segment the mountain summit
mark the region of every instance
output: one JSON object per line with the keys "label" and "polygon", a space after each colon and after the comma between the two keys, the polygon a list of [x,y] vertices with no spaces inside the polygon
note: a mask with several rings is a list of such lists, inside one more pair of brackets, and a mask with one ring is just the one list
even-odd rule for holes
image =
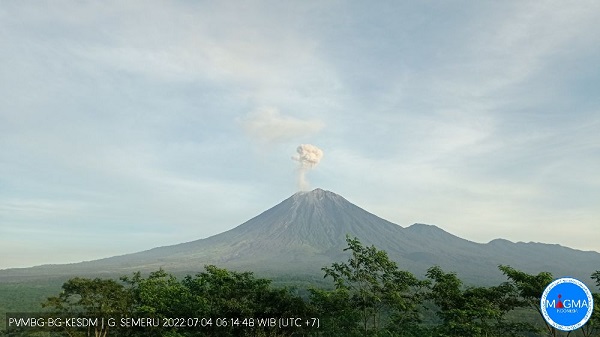
{"label": "mountain summit", "polygon": [[161,267],[169,271],[195,273],[208,263],[227,268],[277,274],[299,274],[322,275],[320,268],[335,262],[347,260],[348,253],[343,251],[346,246],[345,237],[349,235],[358,238],[364,245],[373,245],[385,251],[400,267],[421,276],[430,266],[439,265],[445,270],[457,272],[462,279],[471,283],[495,283],[505,279],[497,269],[498,264],[507,264],[531,273],[550,271],[556,276],[568,275],[587,280],[592,272],[598,268],[600,261],[600,254],[596,252],[584,252],[556,245],[533,243],[515,243],[505,240],[494,240],[487,244],[476,243],[457,237],[433,225],[417,224],[404,228],[366,211],[333,192],[319,189],[307,192],[298,192],[257,216],[230,230],[208,238],[175,245],[156,248],[142,252],[75,264],[43,266],[23,269],[12,269],[0,271],[0,281],[29,276],[74,275],[108,273],[121,275],[140,270],[155,270]]}
{"label": "mountain summit", "polygon": [[332,192],[318,189],[308,192],[298,192],[274,207],[253,218],[228,232],[215,236],[220,239],[219,235],[228,236],[232,235],[253,242],[255,246],[260,242],[272,249],[283,249],[282,253],[292,250],[320,252],[345,247],[345,238],[347,233],[362,238],[370,242],[387,241],[387,236],[396,232],[400,227],[376,216],[351,203],[342,197]]}

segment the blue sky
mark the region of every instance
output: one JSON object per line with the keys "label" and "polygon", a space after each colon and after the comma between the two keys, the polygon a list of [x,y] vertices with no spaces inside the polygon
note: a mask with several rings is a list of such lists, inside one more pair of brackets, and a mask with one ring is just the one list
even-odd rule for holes
{"label": "blue sky", "polygon": [[275,1],[59,2],[4,2],[0,6],[0,226],[0,268],[81,261],[117,255],[207,237],[234,227],[297,192],[297,163],[291,160],[298,144],[312,143],[324,151],[322,162],[306,175],[311,185],[333,191],[366,209],[404,227],[417,222],[434,224],[451,233],[479,243],[501,237],[514,241],[557,243],[579,249],[600,251],[600,20],[599,1],[408,2]]}

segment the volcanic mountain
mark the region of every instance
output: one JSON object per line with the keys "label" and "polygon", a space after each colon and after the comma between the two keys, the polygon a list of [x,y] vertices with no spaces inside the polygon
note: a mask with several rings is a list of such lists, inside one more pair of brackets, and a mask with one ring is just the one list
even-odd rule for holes
{"label": "volcanic mountain", "polygon": [[462,239],[432,225],[417,224],[404,228],[371,214],[334,193],[320,189],[307,192],[298,192],[279,204],[229,231],[207,238],[171,246],[160,247],[141,252],[98,260],[65,265],[48,265],[31,268],[0,270],[0,280],[5,280],[55,275],[127,274],[139,270],[148,271],[163,268],[170,272],[180,272],[193,273],[201,270],[205,264],[212,264],[229,269],[246,270],[270,274],[323,275],[320,268],[334,262],[345,261],[349,253],[342,251],[346,246],[346,235],[357,237],[364,245],[374,245],[379,249],[385,250],[401,269],[406,269],[422,277],[427,268],[437,264],[445,270],[457,272],[460,278],[469,283],[486,284],[505,280],[496,267],[500,264],[506,264],[531,273],[550,271],[556,276],[568,275],[588,280],[591,273],[600,268],[600,253],[580,251],[556,245],[536,243],[515,243],[500,239],[483,244]]}

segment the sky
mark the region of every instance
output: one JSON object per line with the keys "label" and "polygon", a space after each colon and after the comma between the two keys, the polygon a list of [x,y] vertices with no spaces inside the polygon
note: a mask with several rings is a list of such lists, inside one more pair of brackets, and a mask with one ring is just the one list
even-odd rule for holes
{"label": "sky", "polygon": [[300,144],[312,144],[324,151],[321,161],[305,174],[305,185],[332,191],[371,212],[404,227],[417,223],[433,224],[464,239],[484,243],[500,237],[513,241],[555,243],[583,250],[600,250],[600,1],[525,1],[252,1],[105,1],[1,2],[0,14],[0,269],[54,263],[69,263],[118,255],[204,238],[231,229],[298,192],[298,161],[291,160]]}

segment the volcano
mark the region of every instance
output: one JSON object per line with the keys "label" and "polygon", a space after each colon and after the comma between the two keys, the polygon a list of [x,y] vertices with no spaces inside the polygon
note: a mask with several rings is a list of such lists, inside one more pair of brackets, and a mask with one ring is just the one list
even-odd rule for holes
{"label": "volcano", "polygon": [[573,276],[587,281],[592,272],[600,268],[600,253],[581,251],[557,245],[535,243],[511,242],[507,240],[497,239],[485,244],[472,242],[453,235],[433,225],[417,224],[404,228],[366,211],[333,192],[317,189],[309,192],[299,192],[257,216],[230,230],[207,238],[171,246],[160,247],[137,253],[66,265],[48,265],[30,268],[0,270],[0,281],[56,275],[70,275],[129,274],[134,271],[151,271],[162,268],[170,272],[193,273],[200,271],[207,263],[228,269],[252,271],[270,275],[323,275],[321,268],[335,262],[345,261],[350,253],[342,251],[346,246],[346,236],[356,237],[365,245],[375,245],[378,249],[385,250],[401,269],[409,270],[421,278],[429,267],[436,265],[447,271],[456,272],[465,282],[473,284],[489,284],[506,280],[498,270],[498,265],[505,264],[530,273],[548,271],[557,276]]}

